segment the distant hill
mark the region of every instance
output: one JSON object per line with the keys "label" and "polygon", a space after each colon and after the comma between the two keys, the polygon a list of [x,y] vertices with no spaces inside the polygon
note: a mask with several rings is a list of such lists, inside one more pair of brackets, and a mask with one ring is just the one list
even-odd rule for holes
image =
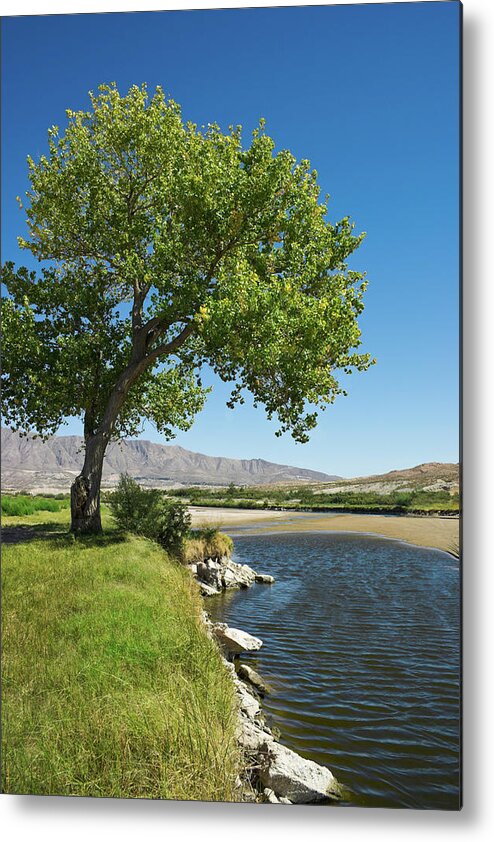
{"label": "distant hill", "polygon": [[353,478],[346,480],[334,481],[321,485],[317,483],[317,493],[360,492],[373,492],[381,494],[389,494],[394,492],[418,490],[425,491],[447,491],[451,494],[457,493],[459,489],[459,463],[447,463],[431,462],[420,464],[411,468],[391,471],[384,474]]}
{"label": "distant hill", "polygon": [[[130,439],[108,445],[103,472],[103,487],[115,486],[120,474],[125,472],[136,478],[141,484],[153,487],[162,487],[193,484],[216,485],[257,485],[299,482],[329,482],[341,479],[340,477],[306,469],[272,463],[261,459],[231,459],[223,457],[213,457],[187,450],[179,446],[158,444],[147,441]],[[68,490],[75,476],[79,473],[83,460],[83,439],[76,436],[53,436],[45,442],[36,438],[25,438],[7,429],[1,429],[1,443],[2,486],[4,490],[45,491],[55,492]]]}

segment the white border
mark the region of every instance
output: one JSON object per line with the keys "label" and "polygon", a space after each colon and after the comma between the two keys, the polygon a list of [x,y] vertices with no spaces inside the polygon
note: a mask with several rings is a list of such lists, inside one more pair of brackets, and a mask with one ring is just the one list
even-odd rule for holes
{"label": "white border", "polygon": [[[494,697],[489,681],[492,662],[492,618],[494,554],[489,552],[489,494],[494,474],[492,438],[493,418],[488,416],[493,379],[489,345],[494,311],[494,284],[487,281],[494,239],[491,232],[493,183],[492,81],[494,77],[494,3],[490,0],[464,0],[464,446],[465,531],[464,622],[464,682],[465,704],[464,739],[464,810],[460,813],[421,812],[408,810],[288,808],[257,805],[231,805],[11,796],[0,797],[0,816],[5,839],[33,838],[37,842],[96,841],[107,836],[126,842],[138,838],[171,840],[197,837],[198,842],[233,840],[237,842],[255,842],[265,840],[319,840],[342,836],[346,842],[390,842],[422,839],[447,842],[458,839],[483,840],[494,830],[492,779],[492,728]],[[3,0],[2,15],[207,8],[225,8],[265,6],[267,2],[224,0],[220,2],[147,2],[54,0]],[[303,5],[286,0],[268,5]]]}

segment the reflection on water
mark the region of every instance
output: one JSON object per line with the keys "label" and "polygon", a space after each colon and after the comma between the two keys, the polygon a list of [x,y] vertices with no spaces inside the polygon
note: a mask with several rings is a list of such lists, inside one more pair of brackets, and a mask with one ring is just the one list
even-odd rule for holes
{"label": "reflection on water", "polygon": [[235,537],[236,560],[276,577],[274,586],[256,585],[247,591],[231,592],[208,600],[206,606],[215,620],[225,621],[264,639],[262,650],[244,658],[266,678],[274,692],[264,700],[264,709],[273,723],[281,730],[282,742],[309,758],[328,766],[342,783],[351,788],[354,805],[444,809],[458,809],[459,797],[459,583],[458,560],[444,553],[375,537],[328,533]]}

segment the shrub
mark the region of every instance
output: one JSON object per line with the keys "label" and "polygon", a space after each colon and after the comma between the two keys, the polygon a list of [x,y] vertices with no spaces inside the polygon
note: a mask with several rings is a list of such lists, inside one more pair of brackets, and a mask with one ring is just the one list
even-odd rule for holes
{"label": "shrub", "polygon": [[190,530],[191,518],[186,505],[180,501],[172,500],[160,496],[153,510],[148,519],[149,527],[149,537],[153,537],[162,546],[170,552],[177,556],[182,556],[185,540]]}
{"label": "shrub", "polygon": [[116,490],[109,497],[109,503],[115,520],[120,528],[155,540],[164,548],[176,555],[181,555],[183,548],[184,542],[190,528],[191,520],[186,506],[181,502],[166,498],[156,489],[142,489],[137,482],[127,474],[121,474]]}
{"label": "shrub", "polygon": [[127,474],[121,474],[115,491],[109,495],[108,499],[115,521],[121,529],[138,534],[144,534],[144,527],[148,512],[151,501],[150,494],[140,487],[134,479]]}

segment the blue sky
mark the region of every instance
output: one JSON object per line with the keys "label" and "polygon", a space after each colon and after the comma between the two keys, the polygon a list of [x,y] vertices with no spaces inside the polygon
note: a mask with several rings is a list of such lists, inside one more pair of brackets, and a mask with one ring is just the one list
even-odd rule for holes
{"label": "blue sky", "polygon": [[[228,411],[224,401],[230,390],[211,378],[215,390],[189,433],[179,433],[174,443],[213,455],[267,459],[349,476],[384,471],[428,461],[457,461],[458,453],[459,142],[458,89],[459,2],[439,2],[150,13],[4,18],[2,22],[2,258],[27,263],[26,253],[18,251],[16,237],[25,233],[24,217],[14,198],[28,189],[26,155],[37,157],[46,150],[46,129],[54,123],[64,126],[65,108],[87,108],[87,92],[103,82],[116,81],[122,93],[133,83],[159,84],[183,106],[184,117],[198,123],[243,124],[247,135],[262,115],[279,148],[289,148],[299,158],[308,158],[318,171],[322,194],[330,193],[329,216],[333,221],[348,214],[368,237],[352,259],[353,267],[366,271],[370,282],[362,320],[363,348],[378,359],[370,371],[347,378],[349,394],[324,413],[308,445],[296,444],[288,434],[278,440],[262,409],[247,406]],[[81,433],[81,424],[73,419],[60,432]],[[143,437],[162,440],[148,425]]]}

